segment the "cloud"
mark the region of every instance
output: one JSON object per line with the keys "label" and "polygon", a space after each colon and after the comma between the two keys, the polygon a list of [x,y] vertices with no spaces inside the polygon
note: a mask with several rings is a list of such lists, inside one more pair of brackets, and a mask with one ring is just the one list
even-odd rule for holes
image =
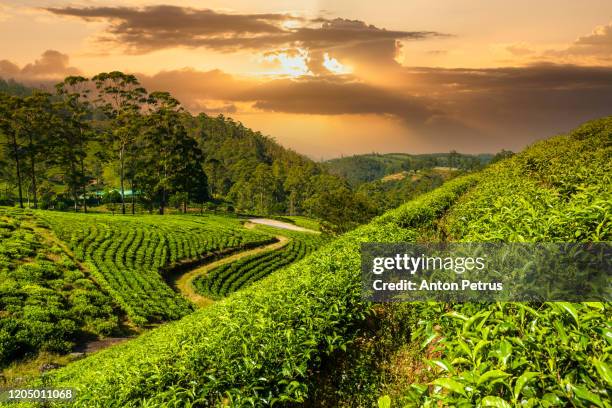
{"label": "cloud", "polygon": [[512,55],[521,57],[534,54],[535,52],[528,44],[524,43],[513,43],[515,44],[510,44],[505,46],[505,50],[512,54]]}
{"label": "cloud", "polygon": [[422,98],[404,95],[360,82],[333,76],[301,79],[297,80],[283,79],[270,81],[251,88],[238,94],[237,97],[246,101],[255,101],[254,107],[262,110],[276,112],[325,115],[364,114],[392,115],[410,123],[423,123],[437,112],[428,106],[427,101]]}
{"label": "cloud", "polygon": [[361,81],[350,75],[309,76],[295,79],[258,80],[251,78],[240,78],[217,70],[205,72],[194,70],[165,71],[152,76],[140,76],[147,89],[170,90],[192,110],[228,106],[238,114],[251,110],[277,113],[334,116],[343,115],[375,115],[397,121],[424,139],[440,146],[445,142],[457,147],[482,144],[482,149],[496,149],[501,139],[511,141],[515,148],[551,133],[565,131],[585,120],[612,114],[612,67],[587,67],[572,65],[539,64],[523,67],[479,69],[402,68],[402,76],[386,87]]}
{"label": "cloud", "polygon": [[312,49],[336,47],[344,47],[384,40],[393,42],[400,39],[421,39],[442,35],[432,31],[413,31],[385,30],[356,20],[319,18],[308,20],[302,17],[279,13],[257,14],[229,14],[206,9],[199,9],[165,5],[140,8],[122,7],[88,7],[82,8],[70,7],[45,9],[56,15],[74,17],[88,21],[99,20],[108,22],[105,34],[99,39],[124,46],[133,53],[145,53],[164,48],[181,47],[202,47],[222,51],[233,51],[239,49],[267,49],[280,48],[298,45]]}
{"label": "cloud", "polygon": [[[535,139],[566,131],[587,120],[612,114],[612,67],[594,67],[554,64],[549,63],[517,67],[486,69],[459,69],[417,68],[407,69],[404,81],[414,93],[427,92],[436,107],[452,118],[460,118],[461,122],[478,129],[486,136],[479,140],[484,147],[488,142],[503,141],[515,148],[521,147]],[[435,138],[443,138],[444,134],[436,134]]]}
{"label": "cloud", "polygon": [[40,81],[45,82],[59,80],[67,76],[80,74],[80,70],[69,65],[69,56],[54,50],[47,50],[42,54],[40,58],[31,63],[27,64],[21,68],[16,64],[7,60],[0,60],[0,77],[7,78],[11,78],[29,83]]}
{"label": "cloud", "polygon": [[610,63],[612,60],[612,23],[596,27],[590,34],[580,37],[564,50],[550,50],[544,53],[545,57],[580,58],[585,58],[593,60],[598,60],[605,63]]}

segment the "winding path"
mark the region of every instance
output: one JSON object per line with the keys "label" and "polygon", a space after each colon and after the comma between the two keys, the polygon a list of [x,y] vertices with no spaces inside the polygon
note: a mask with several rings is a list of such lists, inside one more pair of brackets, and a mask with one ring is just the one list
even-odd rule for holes
{"label": "winding path", "polygon": [[292,224],[272,219],[262,218],[250,218],[248,221],[253,224],[259,224],[284,229],[296,231],[314,233],[319,234],[321,232],[310,229],[305,228]]}
{"label": "winding path", "polygon": [[234,262],[242,258],[264,252],[280,249],[289,243],[290,239],[281,235],[276,235],[277,242],[264,246],[240,252],[207,264],[192,270],[182,275],[175,283],[176,287],[184,296],[195,304],[200,307],[204,307],[213,303],[213,300],[197,293],[193,285],[193,281],[198,277],[217,267],[221,266],[225,264]]}

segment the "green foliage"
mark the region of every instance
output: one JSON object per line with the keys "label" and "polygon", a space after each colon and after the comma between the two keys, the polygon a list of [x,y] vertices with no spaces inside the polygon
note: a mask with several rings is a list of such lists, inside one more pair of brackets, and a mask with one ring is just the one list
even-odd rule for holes
{"label": "green foliage", "polygon": [[357,187],[364,183],[373,182],[391,174],[408,171],[417,171],[431,169],[437,166],[458,168],[462,170],[475,170],[486,164],[492,159],[492,155],[487,154],[475,155],[460,154],[456,152],[445,153],[413,155],[404,153],[373,154],[365,154],[333,159],[324,162],[325,167],[330,173],[347,179],[351,186]]}
{"label": "green foliage", "polygon": [[69,244],[78,260],[86,262],[96,280],[119,304],[133,322],[140,325],[149,322],[156,322],[179,318],[192,311],[192,305],[165,282],[163,272],[185,261],[197,261],[217,253],[237,250],[246,246],[269,241],[267,235],[244,229],[237,219],[216,216],[196,217],[192,216],[163,218],[152,216],[143,216],[126,218],[103,215],[72,214],[49,212],[39,215],[47,221],[57,235]]}
{"label": "green foliage", "polygon": [[77,266],[61,248],[53,247],[32,229],[37,221],[31,212],[0,207],[0,367],[24,356],[32,356],[43,350],[64,353],[70,351],[77,338],[109,335],[117,328],[118,322],[112,301],[85,272],[79,270]]}
{"label": "green foliage", "polygon": [[602,303],[567,304],[561,303],[539,304],[500,303],[491,305],[469,304],[454,305],[434,315],[430,307],[417,307],[417,312],[426,324],[414,333],[415,339],[422,339],[434,334],[442,339],[435,346],[433,353],[440,356],[430,362],[440,377],[433,381],[434,389],[421,388],[421,394],[414,393],[405,401],[419,406],[435,404],[462,406],[565,406],[571,401],[574,406],[584,407],[595,406],[604,407],[609,398],[608,392],[610,385],[600,371],[609,370],[610,322],[610,306]]}
{"label": "green foliage", "polygon": [[[499,303],[492,304],[418,305],[413,308],[422,323],[414,333],[414,341],[440,340],[431,352],[438,357],[428,360],[439,377],[431,384],[435,387],[413,387],[400,401],[409,405],[428,406],[543,406],[610,407],[610,335],[612,328],[612,310],[608,303],[564,303],[526,304]],[[586,123],[569,135],[538,142],[523,152],[496,164],[484,171],[478,186],[462,197],[446,216],[442,226],[451,239],[469,242],[490,241],[594,242],[611,240],[612,187],[612,117]]]}
{"label": "green foliage", "polygon": [[77,362],[53,374],[53,385],[69,385],[78,389],[77,403],[109,407],[149,406],[188,405],[218,405],[221,401],[234,406],[254,405],[258,406],[291,401],[304,401],[312,390],[312,372],[320,366],[325,356],[347,349],[360,325],[371,313],[371,305],[361,299],[359,252],[361,242],[375,241],[380,242],[409,241],[416,239],[416,231],[400,227],[397,222],[416,226],[432,222],[475,182],[475,177],[454,179],[439,189],[405,205],[400,211],[350,232],[303,259],[206,308],[150,332],[126,344],[105,350],[89,358]]}
{"label": "green foliage", "polygon": [[361,184],[357,190],[361,195],[366,196],[372,201],[377,203],[377,208],[380,213],[388,210],[396,208],[405,202],[418,196],[419,195],[432,190],[440,186],[448,177],[434,171],[422,171],[415,174],[404,174],[402,179],[379,180]]}
{"label": "green foliage", "polygon": [[290,237],[291,241],[280,249],[264,252],[248,257],[243,258],[235,262],[224,265],[214,269],[194,281],[194,285],[198,293],[214,299],[219,299],[245,287],[292,263],[300,260],[317,248],[325,239],[318,234],[283,231],[282,234]]}
{"label": "green foliage", "polygon": [[32,95],[33,89],[23,85],[17,82],[12,79],[7,80],[0,78],[0,92],[16,96],[27,96]]}

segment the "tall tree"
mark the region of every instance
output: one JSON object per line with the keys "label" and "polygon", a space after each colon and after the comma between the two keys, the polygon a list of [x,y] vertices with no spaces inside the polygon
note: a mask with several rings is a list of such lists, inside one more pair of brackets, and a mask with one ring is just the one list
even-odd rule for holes
{"label": "tall tree", "polygon": [[[169,197],[173,192],[188,193],[201,199],[205,197],[203,191],[207,190],[206,177],[201,166],[202,154],[195,140],[188,135],[183,122],[183,111],[179,102],[166,92],[154,92],[149,95],[148,101],[149,113],[146,117],[143,138],[143,151],[140,156],[147,160],[151,170],[147,175],[143,175],[141,184],[148,189],[150,196],[155,197],[159,205],[159,213],[163,215]],[[187,203],[183,202],[183,206],[186,212]]]}
{"label": "tall tree", "polygon": [[142,106],[147,100],[147,92],[140,84],[134,75],[130,75],[117,71],[100,73],[92,78],[98,93],[97,103],[110,121],[110,125],[106,133],[108,144],[115,156],[119,169],[121,201],[122,214],[125,214],[125,191],[124,184],[126,168],[126,163],[129,159],[127,155],[129,148],[136,140],[140,132],[140,118]]}
{"label": "tall tree", "polygon": [[93,133],[89,120],[92,114],[91,105],[89,98],[91,91],[88,79],[80,76],[70,76],[55,86],[59,99],[56,104],[56,108],[63,121],[56,146],[61,153],[60,158],[69,187],[74,199],[74,208],[76,212],[80,192],[83,197],[82,201],[83,211],[87,213],[87,185],[90,180],[86,170],[85,162],[88,143],[93,138]]}
{"label": "tall tree", "polygon": [[[26,97],[20,107],[15,111],[16,121],[18,128],[18,132],[24,136],[27,141],[25,147],[29,160],[30,186],[32,191],[33,197],[34,208],[38,208],[37,186],[40,176],[39,172],[44,172],[44,166],[36,166],[40,161],[45,162],[48,157],[49,144],[52,140],[52,134],[56,129],[53,125],[53,117],[54,113],[53,106],[51,102],[51,95],[45,92],[35,92],[32,96]],[[43,171],[39,168],[43,167]]]}
{"label": "tall tree", "polygon": [[8,157],[14,161],[17,182],[19,206],[23,209],[22,170],[22,163],[21,159],[23,148],[19,132],[19,128],[16,124],[15,117],[15,112],[24,104],[21,98],[0,93],[0,132],[5,139],[5,145],[8,151]]}

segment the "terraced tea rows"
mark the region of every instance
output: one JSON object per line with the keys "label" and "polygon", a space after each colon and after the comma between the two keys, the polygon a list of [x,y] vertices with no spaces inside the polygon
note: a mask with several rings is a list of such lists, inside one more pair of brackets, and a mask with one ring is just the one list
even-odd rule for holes
{"label": "terraced tea rows", "polygon": [[220,299],[257,281],[277,270],[301,259],[316,249],[324,240],[320,235],[309,233],[302,233],[283,231],[282,234],[292,239],[288,244],[277,250],[261,253],[241,259],[235,262],[223,265],[194,280],[193,284],[197,292],[213,299]]}
{"label": "terraced tea rows", "polygon": [[160,271],[184,261],[201,259],[214,253],[227,252],[268,242],[270,238],[264,234],[244,229],[237,220],[221,217],[170,217],[164,218],[152,216],[136,217],[122,217],[53,213],[44,213],[43,217],[50,223],[58,236],[68,243],[78,259],[87,263],[92,273],[107,292],[111,294],[126,312],[132,321],[139,324],[180,318],[194,309],[189,302],[170,288]]}
{"label": "terraced tea rows", "polygon": [[73,260],[59,247],[45,237],[45,230],[31,211],[0,207],[0,368],[24,356],[34,356],[41,350],[57,353],[70,352],[76,338],[110,335],[117,327],[118,321],[111,298],[100,289],[85,272],[80,270]]}

